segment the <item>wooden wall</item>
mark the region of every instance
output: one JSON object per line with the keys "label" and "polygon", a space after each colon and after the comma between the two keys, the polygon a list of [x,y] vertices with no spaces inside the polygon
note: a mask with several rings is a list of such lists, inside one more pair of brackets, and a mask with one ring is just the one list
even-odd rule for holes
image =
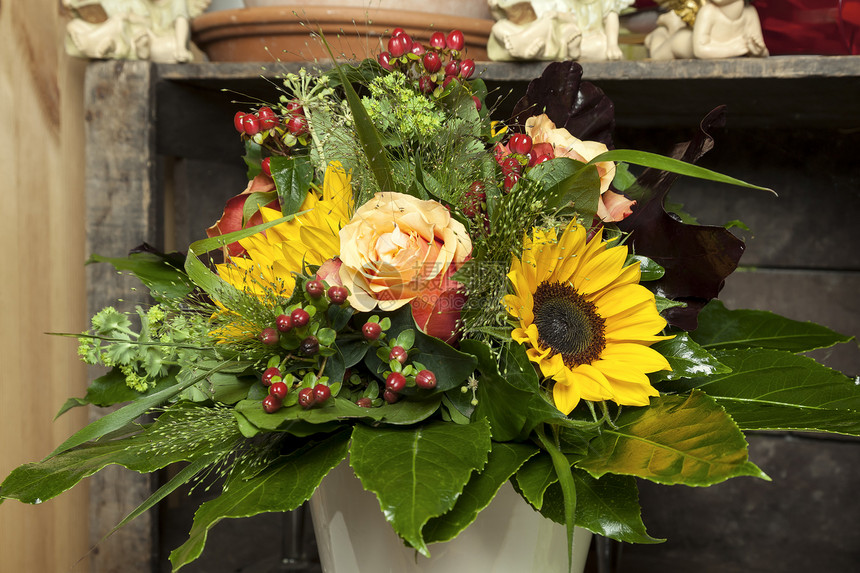
{"label": "wooden wall", "polygon": [[[59,0],[0,0],[0,148],[0,240],[3,256],[0,285],[0,475],[4,477],[17,465],[42,458],[87,420],[84,408],[67,414],[55,422],[52,418],[69,395],[84,395],[86,370],[77,357],[75,340],[50,336],[46,332],[79,332],[86,328],[86,300],[84,280],[84,127],[82,90],[85,62],[68,58],[63,51],[64,22]],[[88,520],[86,486],[35,507],[8,500],[0,506],[0,571],[52,573],[89,570],[87,555]]]}

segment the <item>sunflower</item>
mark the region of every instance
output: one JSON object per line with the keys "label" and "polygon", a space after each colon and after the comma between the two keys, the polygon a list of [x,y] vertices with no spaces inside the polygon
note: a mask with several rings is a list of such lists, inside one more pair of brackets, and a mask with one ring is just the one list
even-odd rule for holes
{"label": "sunflower", "polygon": [[503,302],[518,324],[512,331],[512,340],[528,346],[527,354],[530,360],[538,365],[545,378],[553,379],[552,395],[557,408],[568,415],[582,399],[592,401],[611,400],[624,405],[647,405],[650,397],[659,394],[650,384],[647,373],[671,368],[663,356],[648,346],[667,337],[657,335],[667,325],[656,309],[654,294],[639,284],[640,272],[638,263],[624,267],[628,252],[626,246],[611,246],[602,239],[602,231],[587,241],[585,227],[572,222],[558,238],[556,231],[533,230],[532,237],[525,236],[522,258],[513,257],[508,276],[514,293],[505,296]]}
{"label": "sunflower", "polygon": [[[239,241],[246,251],[242,257],[233,257],[223,264],[217,265],[218,274],[225,281],[237,288],[260,297],[272,295],[285,298],[291,295],[295,286],[295,274],[302,271],[304,265],[320,265],[340,253],[338,230],[350,221],[353,209],[353,196],[350,176],[338,162],[331,162],[326,170],[321,198],[314,190],[309,191],[299,210],[300,214],[291,220],[277,225]],[[283,216],[279,210],[261,207],[260,211],[264,222],[270,222]]]}

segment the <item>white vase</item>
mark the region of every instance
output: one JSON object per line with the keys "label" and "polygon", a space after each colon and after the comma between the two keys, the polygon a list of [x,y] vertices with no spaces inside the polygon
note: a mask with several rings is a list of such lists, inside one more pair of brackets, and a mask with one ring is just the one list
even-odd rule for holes
{"label": "white vase", "polygon": [[[327,475],[310,501],[310,505],[323,573],[566,573],[568,564],[566,532],[564,527],[548,520],[535,511],[506,483],[489,506],[480,513],[475,521],[453,541],[428,546],[432,557],[425,558],[403,542],[384,519],[375,495],[365,490],[345,461]],[[583,573],[592,534],[586,530],[575,528],[572,573]]]}

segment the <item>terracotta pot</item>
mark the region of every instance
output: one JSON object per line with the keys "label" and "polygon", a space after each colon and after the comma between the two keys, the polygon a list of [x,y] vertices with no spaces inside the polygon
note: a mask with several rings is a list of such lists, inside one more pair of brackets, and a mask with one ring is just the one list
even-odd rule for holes
{"label": "terracotta pot", "polygon": [[[348,6],[362,9],[387,10],[400,10],[424,12],[436,14],[446,14],[458,17],[486,19],[492,18],[488,2],[483,0],[340,0],[313,0],[312,4],[316,7],[344,7]],[[249,7],[272,6],[292,7],[290,8],[305,7],[312,3],[305,0],[244,0],[244,6]]]}
{"label": "terracotta pot", "polygon": [[282,7],[261,7],[205,13],[192,21],[192,37],[196,45],[205,52],[211,61],[253,62],[327,60],[330,56],[319,39],[310,35],[321,30],[337,59],[361,59],[374,56],[384,49],[383,42],[394,27],[402,27],[413,39],[426,43],[434,31],[447,32],[455,28],[463,31],[466,38],[466,56],[475,60],[487,60],[486,46],[493,20],[434,15],[423,12],[320,6]]}

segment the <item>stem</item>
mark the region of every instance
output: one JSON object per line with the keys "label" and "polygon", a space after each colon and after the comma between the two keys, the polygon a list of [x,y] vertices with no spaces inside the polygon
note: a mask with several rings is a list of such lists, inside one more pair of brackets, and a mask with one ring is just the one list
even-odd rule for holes
{"label": "stem", "polygon": [[326,365],[327,359],[329,357],[323,357],[322,363],[319,370],[317,374],[317,378],[321,377]]}

